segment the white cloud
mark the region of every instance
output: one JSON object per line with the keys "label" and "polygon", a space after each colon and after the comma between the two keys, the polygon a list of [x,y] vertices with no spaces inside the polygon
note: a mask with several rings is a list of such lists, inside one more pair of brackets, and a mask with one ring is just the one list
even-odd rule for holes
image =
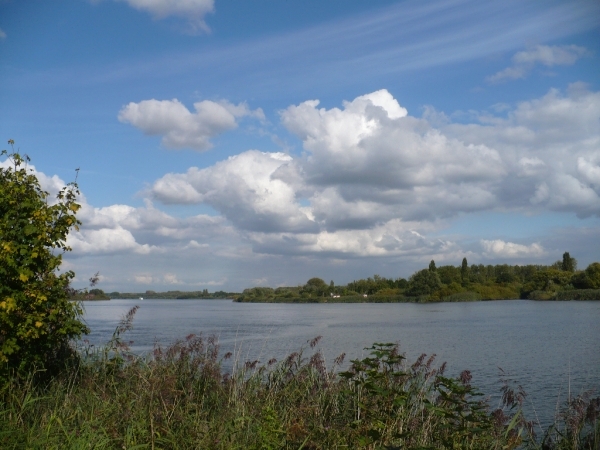
{"label": "white cloud", "polygon": [[447,255],[458,249],[454,243],[437,239],[431,239],[416,231],[417,229],[426,234],[434,230],[435,226],[426,222],[406,222],[399,219],[394,219],[368,229],[354,230],[343,229],[332,231],[323,230],[317,233],[270,233],[252,232],[249,236],[253,243],[253,250],[258,253],[284,255],[313,255],[317,254],[334,258],[382,257],[426,255],[447,253]]}
{"label": "white cloud", "polygon": [[151,195],[164,203],[198,203],[203,202],[211,205],[240,228],[254,230],[298,230],[315,229],[314,224],[296,201],[296,194],[292,186],[285,181],[273,177],[274,171],[292,161],[291,157],[282,153],[268,153],[251,150],[225,160],[205,169],[191,168],[184,174],[167,174],[155,182],[151,189]]}
{"label": "white cloud", "polygon": [[169,273],[165,274],[163,278],[165,283],[170,284],[182,284],[182,282],[178,280],[177,276],[174,274]]}
{"label": "white cloud", "polygon": [[540,244],[534,243],[529,246],[510,242],[506,242],[502,240],[480,240],[481,244],[484,250],[484,256],[495,258],[520,258],[524,257],[533,258],[543,256],[546,252]]}
{"label": "white cloud", "polygon": [[521,79],[526,77],[536,64],[541,64],[548,67],[560,65],[572,65],[579,59],[589,53],[587,49],[574,45],[550,46],[542,45],[538,45],[527,50],[516,53],[512,58],[513,66],[506,68],[487,78],[487,81],[493,83],[513,79]]}
{"label": "white cloud", "polygon": [[210,139],[224,132],[237,127],[237,119],[246,116],[251,116],[264,120],[264,113],[259,109],[251,111],[245,103],[235,105],[225,101],[215,102],[208,100],[194,103],[195,112],[191,112],[177,99],[161,101],[152,99],[136,103],[132,102],[122,108],[117,116],[122,123],[129,123],[142,131],[147,135],[163,135],[162,144],[168,148],[190,148],[201,151],[212,147]]}
{"label": "white cloud", "polygon": [[150,284],[155,282],[156,280],[150,275],[145,275],[141,274],[143,275],[134,275],[134,279],[136,283],[145,284]]}
{"label": "white cloud", "polygon": [[70,232],[67,242],[76,254],[98,254],[115,253],[133,251],[137,253],[146,254],[152,250],[152,247],[146,244],[142,245],[136,242],[135,238],[130,231],[122,228],[115,228],[113,229],[104,228],[97,230],[82,230],[78,232]]}
{"label": "white cloud", "polygon": [[506,170],[506,175],[499,180],[493,191],[497,197],[496,207],[527,210],[533,205],[540,209],[572,212],[582,217],[593,215],[600,216],[600,186],[596,181],[596,168],[600,159],[600,128],[597,121],[600,116],[600,92],[591,92],[581,83],[574,83],[564,94],[554,88],[541,98],[519,103],[505,118],[482,116],[479,123],[463,124],[450,123],[439,127],[444,134],[469,144],[484,145],[497,151]]}
{"label": "white cloud", "polygon": [[8,36],[7,35],[1,28],[0,31],[0,40],[3,39],[4,39]]}
{"label": "white cloud", "polygon": [[[501,159],[496,151],[482,144],[465,144],[459,140],[449,138],[433,127],[425,120],[411,117],[385,89],[344,103],[344,109],[318,109],[318,101],[314,100],[291,106],[281,113],[283,124],[302,139],[306,156],[293,162],[294,171],[287,166],[274,174],[296,182],[295,188],[311,193],[312,212],[316,220],[328,226],[345,227],[367,227],[398,216],[408,219],[437,216],[487,207],[494,198],[489,186],[502,177],[505,172]],[[437,196],[441,201],[432,202]],[[448,193],[446,200],[440,198]]]}
{"label": "white cloud", "polygon": [[195,31],[199,29],[205,31],[210,31],[204,20],[206,14],[214,12],[214,0],[118,0],[125,2],[135,9],[146,11],[153,15],[157,19],[162,19],[171,16],[185,19],[191,25],[191,31]]}
{"label": "white cloud", "polygon": [[586,49],[582,47],[574,45],[552,46],[538,45],[534,48],[516,53],[513,58],[513,62],[517,64],[532,64],[539,63],[550,67],[556,65],[572,65],[580,58],[588,53]]}
{"label": "white cloud", "polygon": [[[325,252],[359,255],[392,254],[390,247],[401,241],[404,249],[410,240],[369,233],[398,221],[419,223],[418,230],[428,223],[475,211],[571,211],[581,216],[600,215],[600,187],[597,183],[600,135],[596,121],[600,114],[600,93],[589,92],[581,84],[574,84],[565,95],[554,89],[541,98],[521,103],[507,112],[506,118],[473,112],[474,124],[451,123],[447,116],[434,127],[428,120],[411,117],[385,89],[344,103],[343,108],[321,109],[316,99],[287,107],[281,114],[282,123],[302,140],[305,153],[297,158],[285,154],[248,151],[203,169],[192,167],[185,173],[170,173],[157,180],[150,189],[150,196],[166,204],[209,204],[249,237],[260,252],[298,252],[302,254]],[[427,116],[440,117],[431,108]]]}
{"label": "white cloud", "polygon": [[[320,108],[317,99],[293,105],[280,112],[283,124],[302,141],[303,153],[295,155],[248,150],[204,168],[193,167],[182,173],[169,173],[155,181],[145,193],[146,206],[112,205],[96,209],[81,196],[83,229],[69,239],[78,270],[106,272],[111,280],[124,279],[170,289],[176,286],[248,286],[264,276],[272,283],[281,283],[283,272],[312,276],[334,259],[346,267],[368,260],[377,266],[403,267],[402,277],[434,258],[438,263],[459,264],[463,256],[501,261],[511,257],[543,262],[547,255],[564,253],[566,236],[558,250],[550,238],[536,238],[533,244],[503,234],[482,240],[443,233],[454,217],[476,212],[506,212],[515,215],[566,211],[583,217],[600,215],[600,92],[591,92],[582,83],[575,83],[565,92],[550,90],[546,95],[511,106],[493,107],[494,113],[469,111],[470,123],[453,123],[453,114],[439,113],[430,108],[422,119],[410,115],[390,93],[384,90],[358,97],[339,108]],[[201,214],[183,218],[166,213],[173,204],[185,204],[193,215],[197,204],[210,204],[219,214],[215,216]],[[55,191],[65,184],[60,178],[39,174],[43,187]],[[247,112],[246,105],[220,105],[237,111],[238,116]],[[150,114],[142,115],[149,124],[160,125]],[[166,138],[172,128],[162,130]],[[359,276],[366,276],[362,265]]]}
{"label": "white cloud", "polygon": [[583,157],[579,157],[577,160],[577,168],[579,173],[581,174],[582,178],[598,189],[600,186],[600,151],[595,156],[595,161],[589,160]]}

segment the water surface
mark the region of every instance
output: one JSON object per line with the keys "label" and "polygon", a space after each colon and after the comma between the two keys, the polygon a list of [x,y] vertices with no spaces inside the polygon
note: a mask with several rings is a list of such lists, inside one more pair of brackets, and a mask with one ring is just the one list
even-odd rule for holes
{"label": "water surface", "polygon": [[280,359],[303,346],[307,348],[307,341],[317,336],[323,336],[319,347],[330,361],[342,352],[347,354],[346,361],[367,355],[365,348],[376,342],[398,342],[410,361],[416,359],[421,353],[436,354],[439,363],[447,360],[449,375],[455,375],[466,368],[472,372],[474,385],[497,401],[500,385],[498,381],[500,367],[529,393],[527,409],[530,417],[537,412],[542,422],[550,420],[557,404],[565,400],[570,391],[572,395],[590,388],[600,392],[600,302],[541,302],[521,300],[478,302],[419,304],[405,303],[383,304],[264,304],[236,303],[226,300],[113,300],[85,303],[85,318],[92,331],[88,339],[97,345],[107,341],[121,318],[134,305],[141,306],[134,319],[134,328],[126,337],[133,341],[133,350],[139,353],[150,352],[155,342],[167,344],[192,333],[218,336],[222,353],[233,351],[241,361],[258,359],[264,362],[273,357]]}

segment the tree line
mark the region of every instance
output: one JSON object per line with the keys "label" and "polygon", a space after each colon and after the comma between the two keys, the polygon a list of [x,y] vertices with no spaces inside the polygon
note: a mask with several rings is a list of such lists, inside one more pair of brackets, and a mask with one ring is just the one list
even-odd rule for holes
{"label": "tree line", "polygon": [[533,299],[540,300],[563,299],[600,299],[600,263],[594,262],[584,270],[577,270],[577,260],[566,251],[561,259],[550,265],[519,265],[499,264],[495,265],[469,264],[465,257],[458,266],[449,265],[437,266],[434,260],[425,268],[416,272],[407,279],[401,278],[387,278],[377,275],[363,279],[355,280],[345,285],[336,285],[332,280],[328,285],[323,279],[316,277],[310,279],[304,285],[293,287],[255,287],[244,290],[238,301],[284,301],[288,300],[311,301],[342,301],[360,298],[375,298],[367,301],[457,301],[507,299]]}

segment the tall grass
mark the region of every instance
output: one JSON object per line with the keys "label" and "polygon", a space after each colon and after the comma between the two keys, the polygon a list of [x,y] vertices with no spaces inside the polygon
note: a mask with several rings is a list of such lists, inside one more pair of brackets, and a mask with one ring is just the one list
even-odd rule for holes
{"label": "tall grass", "polygon": [[222,369],[224,360],[237,357],[229,353],[221,356],[216,338],[191,335],[167,347],[156,346],[152,355],[142,358],[132,354],[122,336],[131,326],[134,310],[119,326],[109,343],[101,349],[82,349],[83,362],[75,370],[44,385],[35,385],[33,376],[26,379],[14,379],[0,391],[0,449],[295,449],[506,449],[517,448],[554,449],[597,449],[600,442],[598,419],[600,398],[580,397],[569,402],[560,421],[537,439],[519,409],[523,394],[505,386],[502,407],[493,411],[472,385],[468,370],[455,378],[445,376],[445,364],[436,367],[434,357],[422,356],[410,365],[395,344],[375,343],[366,359],[354,360],[343,372],[344,355],[340,355],[329,368],[317,346],[320,338],[282,360],[238,362],[230,373]]}

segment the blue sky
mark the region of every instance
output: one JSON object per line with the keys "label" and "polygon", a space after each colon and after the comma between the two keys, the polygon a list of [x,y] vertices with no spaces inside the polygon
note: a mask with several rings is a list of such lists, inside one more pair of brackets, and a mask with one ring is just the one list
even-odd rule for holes
{"label": "blue sky", "polygon": [[79,182],[82,191],[81,232],[71,236],[72,252],[65,257],[65,268],[73,268],[81,281],[100,270],[104,290],[184,289],[238,290],[255,285],[297,285],[316,275],[340,284],[365,276],[406,277],[435,258],[437,264],[459,264],[465,255],[471,263],[552,263],[568,250],[584,267],[600,256],[600,5],[594,1],[358,1],[104,0],[26,1],[0,0],[0,137],[14,139],[21,151],[28,154],[49,191],[74,178],[74,168],[81,167]]}

